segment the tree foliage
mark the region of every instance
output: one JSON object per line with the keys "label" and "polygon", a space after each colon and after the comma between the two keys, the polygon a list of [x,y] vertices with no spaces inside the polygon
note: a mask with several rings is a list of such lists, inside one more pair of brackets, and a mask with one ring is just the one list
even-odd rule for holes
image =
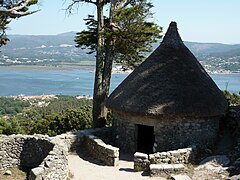
{"label": "tree foliage", "polygon": [[0,0],[0,48],[2,45],[6,45],[6,44],[9,40],[6,34],[7,26],[11,21],[13,19],[18,18],[32,14],[38,11],[31,11],[29,10],[30,6],[34,5],[38,3],[38,0]]}
{"label": "tree foliage", "polygon": [[73,96],[59,95],[55,98],[49,101],[47,106],[41,106],[43,107],[35,106],[33,107],[30,112],[26,111],[24,112],[27,113],[36,112],[39,114],[44,114],[59,113],[63,113],[67,110],[65,109],[76,109],[82,106],[87,106],[92,105],[92,100],[90,99],[80,99],[80,100]]}
{"label": "tree foliage", "polygon": [[[0,119],[0,134],[42,134],[55,135],[63,133],[70,131],[75,131],[93,127],[92,126],[92,107],[89,105],[92,104],[92,100],[88,99],[76,99],[76,97],[68,96],[58,96],[58,99],[53,99],[49,101],[47,106],[39,107],[35,101],[32,106],[24,108],[20,113],[9,116],[9,114],[2,112],[3,117],[10,116],[6,119]],[[15,108],[14,105],[19,106],[18,104],[24,104],[27,102],[23,100],[17,100],[15,103],[15,100],[11,98],[4,98],[4,102],[11,102],[11,107]],[[109,120],[109,126],[111,123]]]}
{"label": "tree foliage", "polygon": [[26,101],[24,101],[17,99],[10,98],[4,97],[0,97],[0,115],[9,114],[14,114],[21,113],[25,107],[29,107],[30,105],[30,103]]}
{"label": "tree foliage", "polygon": [[77,109],[68,110],[67,109],[65,113],[60,113],[56,114],[54,113],[41,116],[42,115],[36,114],[35,115],[35,116],[30,118],[21,116],[14,117],[13,119],[8,120],[4,120],[0,119],[0,134],[8,134],[6,135],[15,134],[47,134],[51,136],[64,133],[71,131],[75,131],[90,128],[92,127],[92,119],[91,115],[92,110],[91,106],[83,106]]}
{"label": "tree foliage", "polygon": [[[104,54],[108,50],[107,44],[108,40],[114,39],[114,47],[111,47],[112,51],[113,57],[116,63],[120,64],[127,68],[135,68],[146,57],[146,53],[152,51],[152,46],[150,45],[158,40],[161,36],[162,28],[153,22],[150,21],[152,17],[151,8],[154,6],[146,0],[139,0],[134,3],[130,6],[124,8],[118,9],[114,16],[115,24],[110,24],[110,19],[104,16],[104,23],[105,25],[103,35],[104,33],[105,41],[104,47],[105,47]],[[77,36],[75,37],[76,47],[80,47],[83,49],[88,49],[88,53],[92,53],[96,52],[97,42],[97,21],[93,15],[89,15],[88,18],[84,19],[86,22],[87,30],[77,33]]]}
{"label": "tree foliage", "polygon": [[[94,15],[90,15],[85,19],[88,29],[77,34],[75,41],[78,44],[75,46],[89,49],[88,53],[96,52],[96,66],[94,87],[93,100],[93,121],[94,127],[100,127],[102,119],[107,119],[107,110],[104,103],[109,93],[110,82],[113,62],[120,63],[124,68],[135,68],[144,58],[147,52],[151,51],[151,43],[155,42],[157,38],[161,38],[160,33],[162,32],[162,28],[150,21],[152,14],[150,11],[152,4],[147,0],[111,0],[107,1],[101,0],[72,0],[72,2],[68,8],[71,13],[73,5],[83,2],[96,5],[97,9],[97,15],[95,20]],[[109,12],[108,16],[104,17],[104,7],[108,2]]]}
{"label": "tree foliage", "polygon": [[226,90],[224,91],[223,92],[230,106],[239,106],[240,104],[240,95],[239,95],[235,93],[230,93],[230,92]]}

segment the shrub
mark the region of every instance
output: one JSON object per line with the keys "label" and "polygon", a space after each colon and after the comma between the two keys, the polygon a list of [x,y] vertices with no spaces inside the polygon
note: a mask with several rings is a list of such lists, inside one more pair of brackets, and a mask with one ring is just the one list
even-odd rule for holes
{"label": "shrub", "polygon": [[239,95],[235,93],[231,94],[230,92],[225,90],[226,91],[223,91],[224,94],[230,106],[235,106],[240,105],[240,95]]}

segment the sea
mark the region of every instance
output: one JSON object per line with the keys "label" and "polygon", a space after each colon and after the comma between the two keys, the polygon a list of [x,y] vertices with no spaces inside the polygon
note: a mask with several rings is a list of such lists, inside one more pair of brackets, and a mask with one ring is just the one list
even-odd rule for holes
{"label": "sea", "polygon": [[[33,69],[0,69],[0,96],[8,96],[27,95],[31,96],[36,95],[43,95],[54,94],[58,95],[87,96],[92,96],[93,92],[94,76],[94,71],[87,69],[69,69],[63,70],[41,69],[37,70]],[[221,90],[227,90],[233,93],[240,93],[240,74],[209,74]],[[112,75],[110,91],[112,92],[128,75],[127,73],[117,73]]]}

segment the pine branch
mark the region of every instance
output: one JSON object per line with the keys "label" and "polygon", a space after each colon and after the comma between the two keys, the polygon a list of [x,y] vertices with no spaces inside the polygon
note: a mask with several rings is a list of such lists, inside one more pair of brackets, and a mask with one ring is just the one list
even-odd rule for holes
{"label": "pine branch", "polygon": [[79,3],[88,3],[92,4],[97,5],[97,2],[92,0],[72,0],[72,3],[69,4],[65,10],[69,13],[67,14],[72,14],[72,10],[73,11],[75,6],[77,6],[77,10],[78,8]]}
{"label": "pine branch", "polygon": [[41,10],[31,11],[24,11],[24,9],[28,7],[32,0],[23,0],[21,1],[17,4],[10,4],[12,5],[8,8],[1,8],[0,11],[0,15],[6,17],[13,18],[17,18],[28,15],[35,13]]}
{"label": "pine branch", "polygon": [[19,11],[23,9],[29,5],[32,0],[23,0],[18,3],[19,4],[13,5],[13,8],[7,10],[14,11]]}
{"label": "pine branch", "polygon": [[12,18],[18,18],[20,17],[29,15],[37,12],[41,10],[32,11],[24,12],[19,11],[21,12],[14,10],[4,10],[0,9],[0,15],[5,16]]}

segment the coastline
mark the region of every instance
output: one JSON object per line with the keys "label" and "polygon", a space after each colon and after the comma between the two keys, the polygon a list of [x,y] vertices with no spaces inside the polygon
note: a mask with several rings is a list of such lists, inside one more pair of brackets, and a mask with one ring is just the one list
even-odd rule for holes
{"label": "coastline", "polygon": [[[95,71],[95,66],[91,65],[61,65],[51,66],[45,65],[47,66],[33,65],[11,65],[7,66],[0,66],[0,70],[4,69],[19,70],[86,70]],[[129,74],[133,71],[132,70],[128,70],[124,71],[119,68],[113,67],[112,72],[112,74]]]}
{"label": "coastline", "polygon": [[[14,65],[4,66],[0,66],[0,70],[5,69],[23,70],[79,70],[89,70],[93,71],[95,70],[95,66],[93,65],[78,65],[72,64],[74,65]],[[133,71],[132,70],[128,70],[124,71],[119,68],[121,66],[117,66],[112,68],[112,74],[129,74]],[[207,71],[208,74],[240,74],[240,72],[236,71],[238,72],[225,71],[222,70],[218,71]]]}
{"label": "coastline", "polygon": [[[88,96],[92,96],[93,93],[94,69],[88,69],[93,67],[76,66],[78,67],[73,68],[80,68],[79,70],[73,69],[71,71],[71,66],[69,70],[56,70],[54,67],[54,70],[45,70],[46,68],[45,66],[43,70],[26,70],[12,69],[16,67],[12,67],[4,70],[0,68],[1,77],[1,81],[0,85],[1,87],[0,96],[13,96],[24,95],[29,96],[50,95],[48,94],[64,95],[79,96],[77,95]],[[227,90],[233,93],[239,93],[240,88],[239,84],[240,80],[240,73],[225,74],[221,73],[222,74],[209,74],[219,88],[223,90]],[[111,86],[110,91],[113,91],[127,76],[126,72],[113,72],[111,82]],[[33,68],[28,66],[27,68],[29,69]],[[85,70],[81,68],[87,68]],[[63,67],[60,68],[63,69]]]}
{"label": "coastline", "polygon": [[7,69],[24,70],[68,70],[79,69],[90,70],[94,70],[95,68],[95,66],[89,65],[90,66],[84,65],[63,65],[49,66],[45,65],[47,66],[33,65],[12,65],[8,66],[0,66],[0,70],[3,69]]}

